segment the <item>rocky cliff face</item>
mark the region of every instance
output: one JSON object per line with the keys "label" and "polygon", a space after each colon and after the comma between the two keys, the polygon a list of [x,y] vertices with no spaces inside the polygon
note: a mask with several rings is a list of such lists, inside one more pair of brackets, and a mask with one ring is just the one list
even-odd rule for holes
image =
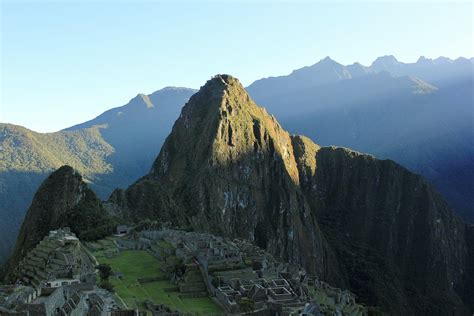
{"label": "rocky cliff face", "polygon": [[103,234],[109,233],[111,222],[103,207],[101,202],[82,179],[81,175],[69,166],[63,166],[49,176],[42,184],[36,193],[21,228],[15,247],[14,251],[7,264],[7,278],[24,256],[31,250],[52,230],[63,227],[68,227],[82,239],[93,239]]}
{"label": "rocky cliff face", "polygon": [[352,290],[356,292],[363,301],[380,306],[387,306],[389,310],[420,314],[445,314],[463,311],[463,304],[457,293],[462,293],[466,252],[464,240],[464,224],[425,180],[389,160],[382,161],[347,149],[330,147],[315,150],[306,144],[303,153],[312,159],[301,159],[301,186],[331,247],[337,252],[341,275]]}
{"label": "rocky cliff face", "polygon": [[274,118],[252,101],[238,81],[230,76],[220,75],[209,81],[193,96],[183,109],[149,174],[124,191],[116,191],[109,201],[116,213],[134,220],[145,218],[159,219],[230,237],[242,237],[251,240],[281,259],[301,264],[324,279],[341,286],[348,287],[367,303],[378,305],[395,314],[433,314],[468,313],[458,294],[464,291],[466,252],[463,223],[457,218],[427,182],[391,161],[383,161],[342,148],[321,148],[306,137],[289,135]]}
{"label": "rocky cliff face", "polygon": [[471,310],[472,312],[474,309],[474,225],[466,225],[466,231],[465,236],[466,246],[468,253],[466,262],[464,282],[463,297],[464,301]]}

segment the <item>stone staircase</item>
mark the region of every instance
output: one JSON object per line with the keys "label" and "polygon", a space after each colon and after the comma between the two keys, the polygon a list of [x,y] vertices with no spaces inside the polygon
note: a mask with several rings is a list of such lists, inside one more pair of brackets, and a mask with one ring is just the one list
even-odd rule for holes
{"label": "stone staircase", "polygon": [[194,264],[191,264],[186,266],[186,271],[183,277],[183,281],[179,283],[179,291],[180,293],[179,298],[188,298],[207,297],[208,295],[207,288],[200,270],[198,265]]}

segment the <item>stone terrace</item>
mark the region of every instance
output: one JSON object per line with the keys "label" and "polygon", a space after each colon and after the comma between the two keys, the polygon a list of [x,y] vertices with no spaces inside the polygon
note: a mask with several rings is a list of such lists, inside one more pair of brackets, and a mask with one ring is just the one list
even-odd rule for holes
{"label": "stone terrace", "polygon": [[53,231],[46,237],[31,251],[27,255],[20,263],[16,270],[16,276],[26,284],[30,284],[35,287],[39,287],[42,283],[57,284],[68,284],[95,279],[94,272],[94,261],[83,248],[81,244],[74,234],[67,229],[60,229],[62,230]]}

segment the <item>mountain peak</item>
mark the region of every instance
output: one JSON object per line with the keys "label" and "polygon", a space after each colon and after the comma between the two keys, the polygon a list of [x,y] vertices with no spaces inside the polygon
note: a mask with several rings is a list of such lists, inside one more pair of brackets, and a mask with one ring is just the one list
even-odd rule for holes
{"label": "mountain peak", "polygon": [[452,63],[452,60],[450,58],[442,56],[440,56],[432,61],[434,62],[434,63],[439,65],[442,64],[447,64]]}
{"label": "mountain peak", "polygon": [[337,61],[335,61],[331,58],[329,57],[331,56],[326,56],[325,58],[320,60],[320,62],[325,63],[334,63]]}
{"label": "mountain peak", "polygon": [[417,64],[430,64],[434,61],[431,59],[427,58],[424,56],[420,56],[416,63]]}
{"label": "mountain peak", "polygon": [[69,165],[64,165],[62,166],[51,174],[50,177],[52,179],[56,178],[59,179],[63,179],[66,177],[75,177],[81,181],[82,179],[81,175],[77,172],[76,172],[74,168]]}
{"label": "mountain peak", "polygon": [[347,69],[351,75],[352,78],[359,77],[367,74],[371,71],[370,70],[369,68],[364,66],[358,62],[353,63],[353,64],[346,66]]}
{"label": "mountain peak", "polygon": [[399,63],[395,56],[391,55],[386,55],[384,56],[378,57],[372,64],[372,66],[391,66],[395,65]]}
{"label": "mountain peak", "polygon": [[247,107],[253,103],[239,80],[227,74],[218,74],[206,82],[197,93],[192,96],[189,101],[183,109],[181,116],[197,118],[208,114],[201,111],[204,110],[208,111],[212,109],[219,108],[223,114],[232,113],[232,109]]}
{"label": "mountain peak", "polygon": [[463,64],[468,65],[470,61],[470,60],[464,57],[459,57],[455,59],[454,62],[454,63],[459,64]]}
{"label": "mountain peak", "polygon": [[232,90],[233,88],[242,89],[243,91],[243,87],[239,81],[239,80],[230,75],[224,74],[217,74],[209,80],[206,83],[202,88],[201,86],[201,90],[212,90],[213,92],[217,92],[221,91],[222,92],[226,90]]}
{"label": "mountain peak", "polygon": [[326,56],[326,57],[322,59],[311,67],[318,66],[339,66],[343,67],[343,65],[342,65],[328,56]]}
{"label": "mountain peak", "polygon": [[[170,153],[182,152],[183,157],[192,152],[194,162],[189,164],[190,169],[195,161],[208,161],[212,164],[224,164],[245,156],[258,156],[260,147],[268,142],[272,142],[272,152],[278,152],[287,159],[291,155],[285,146],[290,146],[291,140],[289,136],[265,109],[257,106],[237,79],[229,75],[216,75],[205,83],[197,93],[193,95],[183,109],[179,118],[176,122],[170,135],[166,141],[152,171],[155,177],[160,178],[165,175],[177,180],[178,175],[173,175],[173,170],[180,168],[181,166],[168,159]],[[285,161],[284,163],[290,177],[297,183],[298,178],[294,164]]]}
{"label": "mountain peak", "polygon": [[227,84],[230,84],[235,82],[239,82],[239,80],[230,75],[226,74],[218,74],[214,76],[210,81],[215,80],[219,80]]}

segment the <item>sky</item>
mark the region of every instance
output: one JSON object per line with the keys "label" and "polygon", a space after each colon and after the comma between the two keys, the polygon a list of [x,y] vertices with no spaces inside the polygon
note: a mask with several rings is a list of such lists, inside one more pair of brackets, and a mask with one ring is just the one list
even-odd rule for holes
{"label": "sky", "polygon": [[460,2],[427,1],[415,3],[410,1],[394,2],[380,1],[376,2],[294,1],[290,2],[264,1],[113,1],[26,1],[1,0],[0,122],[21,125],[38,132],[53,132],[93,118],[108,109],[123,105],[139,93],[150,93],[167,86],[180,86],[198,88],[216,73],[228,73],[238,78],[246,86],[263,77],[289,74],[294,69],[314,64],[327,55],[344,65],[358,61],[368,66],[378,56],[393,54],[402,62],[414,62],[421,55],[431,58],[446,56],[452,58],[473,56],[473,5],[470,1]]}

